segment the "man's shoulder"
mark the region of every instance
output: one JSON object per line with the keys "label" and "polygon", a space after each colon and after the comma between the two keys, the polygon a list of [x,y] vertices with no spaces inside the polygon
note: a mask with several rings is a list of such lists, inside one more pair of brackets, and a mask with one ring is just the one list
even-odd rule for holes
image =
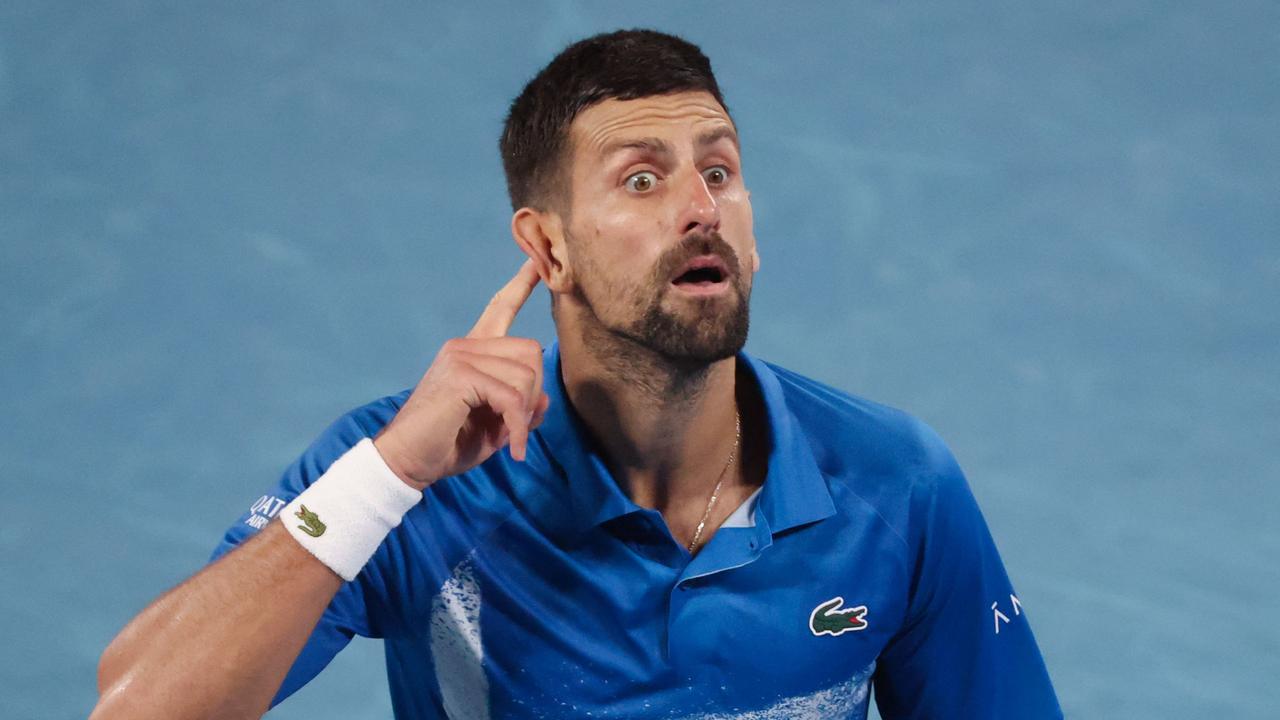
{"label": "man's shoulder", "polygon": [[770,362],[764,361],[777,378],[788,410],[808,441],[820,469],[830,477],[849,478],[894,478],[924,481],[957,474],[959,470],[951,450],[936,431],[924,421],[906,411],[847,391]]}
{"label": "man's shoulder", "polygon": [[919,540],[931,508],[941,506],[954,513],[968,506],[961,502],[969,493],[967,481],[947,444],[928,424],[908,412],[854,394],[769,363],[778,380],[788,412],[807,441],[817,467],[826,480],[836,507],[856,515],[869,509],[872,517],[884,522],[910,549]]}

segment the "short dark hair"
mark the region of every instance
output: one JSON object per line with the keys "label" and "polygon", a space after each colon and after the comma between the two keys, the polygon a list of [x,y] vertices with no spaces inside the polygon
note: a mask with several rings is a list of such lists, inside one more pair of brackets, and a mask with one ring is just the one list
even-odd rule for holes
{"label": "short dark hair", "polygon": [[728,111],[708,59],[696,45],[673,35],[645,29],[632,29],[595,35],[568,46],[534,77],[511,104],[500,141],[500,150],[513,210],[528,206],[544,211],[568,199],[568,179],[565,174],[570,147],[568,130],[574,118],[586,108],[608,99],[628,100],[687,91],[707,91]]}

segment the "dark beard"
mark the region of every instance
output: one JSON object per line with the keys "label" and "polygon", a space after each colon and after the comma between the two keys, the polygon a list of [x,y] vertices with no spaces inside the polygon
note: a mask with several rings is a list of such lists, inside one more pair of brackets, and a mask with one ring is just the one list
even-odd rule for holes
{"label": "dark beard", "polygon": [[[587,330],[589,345],[602,354],[612,355],[623,364],[648,364],[635,357],[637,350],[644,349],[680,374],[696,374],[710,364],[736,355],[745,345],[749,331],[749,291],[745,289],[736,253],[717,233],[688,237],[659,261],[642,289],[658,289],[646,300],[640,300],[637,306],[639,317],[635,322],[623,327],[606,327],[579,283],[574,292],[593,318]],[[728,280],[732,286],[736,301],[726,317],[718,307],[724,298],[686,298],[694,307],[692,322],[662,308],[665,293],[680,292],[671,286],[670,279],[689,259],[702,254],[715,254],[725,260],[731,270]]]}
{"label": "dark beard", "polygon": [[736,355],[745,345],[749,329],[749,305],[742,296],[739,288],[738,296],[739,300],[727,318],[710,314],[718,299],[694,299],[695,307],[706,311],[697,313],[693,326],[662,309],[659,297],[654,299],[631,331],[632,339],[668,360],[679,365],[704,365]]}

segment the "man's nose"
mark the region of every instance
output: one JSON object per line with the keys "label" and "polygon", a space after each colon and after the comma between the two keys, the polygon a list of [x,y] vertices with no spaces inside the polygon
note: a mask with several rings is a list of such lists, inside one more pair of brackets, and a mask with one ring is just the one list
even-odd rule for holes
{"label": "man's nose", "polygon": [[701,173],[695,170],[686,174],[679,195],[681,205],[678,223],[683,235],[695,230],[709,231],[718,230],[720,219],[718,203]]}

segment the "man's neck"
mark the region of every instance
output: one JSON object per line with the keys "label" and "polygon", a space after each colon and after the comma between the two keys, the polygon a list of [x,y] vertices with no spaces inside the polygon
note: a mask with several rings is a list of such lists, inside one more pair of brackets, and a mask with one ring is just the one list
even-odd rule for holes
{"label": "man's neck", "polygon": [[[568,398],[603,451],[605,460],[623,490],[638,505],[658,510],[671,521],[675,510],[688,517],[692,509],[701,513],[720,475],[724,470],[724,491],[742,484],[739,459],[726,469],[726,462],[735,445],[735,412],[738,408],[737,365],[734,356],[704,365],[678,365],[629,340],[609,333],[590,333],[591,337],[565,333],[559,341],[561,370]],[[747,441],[747,408],[743,407],[743,442]]]}

